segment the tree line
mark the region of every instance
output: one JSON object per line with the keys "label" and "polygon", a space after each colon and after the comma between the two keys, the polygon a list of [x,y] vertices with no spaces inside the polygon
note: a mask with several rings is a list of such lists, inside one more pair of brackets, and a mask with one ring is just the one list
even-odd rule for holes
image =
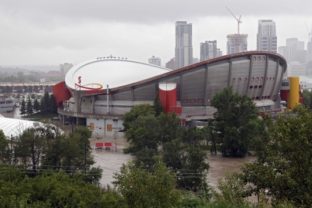
{"label": "tree line", "polygon": [[19,136],[9,139],[5,137],[2,131],[0,131],[0,160],[2,164],[10,165],[18,168],[25,172],[30,176],[35,176],[46,170],[62,171],[71,175],[78,174],[88,174],[92,173],[92,177],[87,179],[96,182],[99,180],[101,174],[99,169],[91,168],[94,161],[91,155],[91,150],[89,140],[91,133],[88,129],[81,127],[77,128],[74,132],[67,136],[63,134],[61,134],[57,127],[48,125],[41,126],[39,123],[38,125],[26,130]]}
{"label": "tree line", "polygon": [[22,99],[20,107],[20,111],[21,115],[31,115],[35,113],[39,113],[43,115],[56,114],[57,114],[57,106],[53,94],[50,95],[48,92],[45,92],[43,97],[39,100],[35,98],[33,100],[31,96],[28,96],[26,102],[25,99]]}

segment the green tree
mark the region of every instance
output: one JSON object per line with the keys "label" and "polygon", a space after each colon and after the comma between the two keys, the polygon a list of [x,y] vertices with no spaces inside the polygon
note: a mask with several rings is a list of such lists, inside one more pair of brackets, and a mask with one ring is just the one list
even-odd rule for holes
{"label": "green tree", "polygon": [[257,114],[257,110],[251,99],[246,96],[240,96],[236,93],[233,92],[231,88],[225,88],[224,90],[216,94],[212,100],[212,104],[217,110],[215,117],[216,129],[219,134],[221,141],[221,149],[223,156],[227,156],[240,157],[245,156],[254,138],[258,136],[257,134],[258,132],[257,128],[260,121]]}
{"label": "green tree", "polygon": [[245,198],[246,196],[246,191],[244,181],[236,174],[232,174],[234,175],[228,175],[224,178],[220,180],[218,184],[218,188],[219,192],[215,192],[215,196],[214,197],[220,202],[226,202],[236,206],[237,207],[243,207],[247,205],[247,202]]}
{"label": "green tree", "polygon": [[140,116],[155,115],[155,111],[153,107],[153,106],[145,104],[141,104],[143,105],[138,105],[133,107],[130,112],[126,113],[124,117],[124,121],[123,124],[126,131],[134,121]]}
{"label": "green tree", "polygon": [[49,93],[47,92],[45,92],[43,98],[42,96],[40,104],[41,110],[40,108],[41,113],[46,114],[49,112],[49,106],[50,100]]}
{"label": "green tree", "polygon": [[[67,136],[61,134],[56,127],[47,125],[45,126],[38,126],[25,130],[22,135],[16,138],[14,142],[13,149],[14,154],[10,154],[11,150],[9,149],[6,161],[16,161],[24,169],[32,175],[36,175],[44,170],[64,171],[71,175],[79,175],[85,182],[97,184],[101,177],[102,172],[101,169],[95,167],[91,167],[94,163],[91,153],[91,149],[89,139],[92,133],[85,127],[79,127],[71,134]],[[3,154],[6,153],[4,147]],[[1,147],[1,138],[0,140],[0,149]]]}
{"label": "green tree", "polygon": [[143,168],[139,168],[132,164],[131,163],[126,166],[123,166],[120,173],[115,176],[116,181],[117,189],[121,194],[124,198],[128,206],[128,207],[143,208],[151,207],[156,208],[171,208],[176,207],[180,197],[178,192],[175,188],[175,176],[166,168],[164,164],[157,161],[152,171],[148,171]]}
{"label": "green tree", "polygon": [[26,103],[24,97],[21,102],[21,104],[20,111],[21,115],[25,115],[26,113]]}
{"label": "green tree", "polygon": [[204,136],[205,137],[207,146],[210,146],[210,150],[211,154],[217,155],[218,147],[217,149],[217,145],[221,142],[218,139],[218,132],[217,132],[215,120],[211,119],[213,120],[209,120],[207,125],[205,126],[203,130]]}
{"label": "green tree", "polygon": [[62,161],[62,165],[67,172],[72,173],[78,172],[82,172],[86,173],[90,168],[91,165],[95,163],[91,155],[91,149],[89,139],[91,137],[91,133],[90,130],[85,127],[79,127],[75,129],[75,131],[68,137],[70,138],[65,139],[63,144]]}
{"label": "green tree", "polygon": [[29,95],[27,99],[26,110],[28,115],[29,115],[33,114],[33,107],[32,102],[30,97]]}
{"label": "green tree", "polygon": [[25,170],[26,168],[27,170],[30,165],[33,174],[37,174],[37,170],[40,168],[39,166],[42,160],[46,147],[46,141],[44,137],[44,133],[45,129],[41,127],[33,127],[35,128],[28,129],[23,132],[21,136],[19,136],[16,140],[15,152],[15,156],[23,163]]}
{"label": "green tree", "polygon": [[49,98],[49,102],[48,109],[49,113],[56,114],[57,114],[57,107],[55,99],[53,95],[51,94]]}
{"label": "green tree", "polygon": [[163,112],[163,108],[160,101],[159,96],[156,96],[154,102],[153,106],[155,111],[155,115],[158,116]]}
{"label": "green tree", "polygon": [[269,134],[267,139],[263,141],[264,143],[263,149],[259,152],[257,161],[248,165],[244,168],[242,177],[246,183],[251,184],[250,189],[250,194],[254,193],[258,195],[264,193],[275,201],[288,201],[292,203],[297,207],[311,207],[312,201],[312,143],[312,128],[312,113],[304,108],[300,107],[292,113],[280,116],[278,119],[269,126]]}
{"label": "green tree", "polygon": [[180,125],[180,119],[173,113],[162,113],[157,117],[158,123],[159,121],[160,133],[160,140],[163,144],[172,140],[175,139],[180,136],[181,129],[182,129]]}
{"label": "green tree", "polygon": [[33,104],[34,111],[38,112],[40,109],[40,104],[37,98],[36,100],[35,98],[34,102],[34,106]]}
{"label": "green tree", "polygon": [[1,207],[30,207],[37,208],[44,207],[48,208],[57,207],[63,208],[70,207],[78,207],[117,208],[126,208],[125,202],[119,194],[111,190],[104,190],[96,186],[84,182],[80,176],[72,176],[62,173],[46,173],[30,178],[25,176],[24,172],[9,166],[0,166],[0,193]]}
{"label": "green tree", "polygon": [[181,170],[177,170],[178,182],[179,187],[196,192],[201,191],[208,192],[207,182],[206,184],[208,171],[209,166],[207,160],[207,155],[206,151],[203,147],[202,142],[203,144],[204,138],[202,132],[200,129],[193,128],[184,129],[181,142],[183,143],[184,147],[180,153],[179,153],[182,166]]}
{"label": "green tree", "polygon": [[129,142],[129,147],[125,151],[126,153],[130,153],[135,156],[135,161],[138,166],[143,166],[146,168],[152,168],[155,162],[157,155],[159,155],[158,151],[158,147],[160,143],[160,132],[159,123],[157,119],[154,115],[149,115],[145,116],[140,116],[129,125],[130,127],[127,129],[126,134],[127,139]]}
{"label": "green tree", "polygon": [[174,114],[166,114],[162,113],[158,116],[155,116],[154,111],[148,106],[139,106],[133,111],[129,112],[131,119],[128,120],[126,134],[129,145],[125,152],[135,156],[135,163],[137,167],[144,167],[148,170],[152,170],[158,158],[161,158],[168,168],[174,171],[178,177],[178,187],[189,190],[196,191],[205,190],[207,187],[206,181],[207,169],[208,171],[207,154],[202,145],[204,138],[201,130],[191,128],[181,127],[179,118]]}
{"label": "green tree", "polygon": [[302,94],[303,98],[303,103],[307,108],[312,109],[312,92],[307,90],[304,90]]}
{"label": "green tree", "polygon": [[83,127],[78,127],[73,133],[68,136],[63,135],[58,132],[56,128],[50,127],[45,136],[47,145],[44,153],[44,157],[40,166],[42,170],[43,169],[58,171],[64,171],[72,175],[80,175],[85,182],[97,184],[100,179],[102,174],[102,170],[95,167],[91,167],[94,161],[91,155],[91,151],[89,139],[91,136],[91,132],[87,128]]}
{"label": "green tree", "polygon": [[47,148],[45,154],[44,160],[42,162],[42,167],[43,169],[60,170],[62,169],[63,159],[66,151],[68,151],[66,148],[66,140],[70,138],[65,137],[65,135],[56,135],[55,137],[51,137],[54,139],[50,142],[48,142]]}
{"label": "green tree", "polygon": [[183,166],[181,158],[185,149],[186,146],[184,144],[182,140],[182,131],[185,129],[179,125],[179,120],[175,114],[167,114],[161,113],[158,119],[160,128],[160,139],[162,146],[161,145],[162,153],[161,153],[164,163],[171,169],[176,172],[179,170],[183,169]]}
{"label": "green tree", "polygon": [[9,143],[2,130],[0,130],[0,161],[3,163],[7,162],[7,160],[9,160],[10,151],[9,148]]}

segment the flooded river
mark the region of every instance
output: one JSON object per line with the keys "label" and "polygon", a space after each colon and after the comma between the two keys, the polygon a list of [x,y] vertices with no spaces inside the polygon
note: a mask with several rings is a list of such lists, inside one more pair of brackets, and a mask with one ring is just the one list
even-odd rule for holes
{"label": "flooded river", "polygon": [[114,181],[113,177],[114,173],[118,173],[123,164],[125,164],[129,161],[131,160],[131,156],[127,154],[123,154],[122,152],[118,152],[101,150],[93,150],[93,156],[95,161],[95,165],[93,166],[97,166],[99,167],[103,170],[102,175],[102,177],[100,181],[101,186],[105,186],[109,185],[111,186],[113,181]]}
{"label": "flooded river", "polygon": [[[102,186],[112,185],[113,180],[113,174],[119,172],[121,166],[131,160],[131,156],[127,154],[123,154],[121,149],[119,152],[100,150],[93,150],[93,155],[96,162],[95,166],[98,166],[103,169],[103,173],[102,178],[100,182]],[[217,156],[209,156],[209,160],[208,158],[210,168],[208,172],[208,183],[213,187],[217,186],[219,180],[227,174],[240,171],[240,169],[244,164],[255,160],[255,157],[237,158],[224,158],[219,155]]]}
{"label": "flooded river", "polygon": [[[119,171],[122,165],[126,163],[131,160],[131,156],[127,154],[123,154],[122,150],[127,144],[121,139],[117,139],[118,146],[118,150],[116,153],[115,151],[95,150],[93,149],[92,152],[95,162],[95,166],[97,166],[104,170],[100,182],[102,186],[111,185],[114,180],[113,175]],[[210,168],[209,167],[208,175],[207,179],[209,184],[213,187],[217,186],[219,180],[227,174],[240,171],[240,169],[244,164],[255,160],[255,157],[237,158],[224,158],[219,155],[217,156],[213,156],[209,155],[208,159]],[[6,117],[21,118],[18,107],[13,112],[7,113],[1,113]],[[94,148],[95,140],[91,139],[91,146]]]}

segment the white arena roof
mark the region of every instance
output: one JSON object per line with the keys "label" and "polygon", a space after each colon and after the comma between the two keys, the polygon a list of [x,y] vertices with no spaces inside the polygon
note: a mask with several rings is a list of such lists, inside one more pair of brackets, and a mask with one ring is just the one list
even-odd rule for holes
{"label": "white arena roof", "polygon": [[165,73],[169,71],[169,69],[159,67],[159,66],[128,60],[123,58],[116,58],[109,56],[111,57],[100,57],[77,65],[73,67],[68,71],[66,75],[65,80],[67,87],[77,90],[104,89],[105,89],[108,84],[109,88],[113,88],[126,85],[159,75]]}
{"label": "white arena roof", "polygon": [[0,130],[2,130],[3,131],[5,136],[9,138],[12,137],[16,137],[20,135],[27,129],[34,127],[35,122],[41,124],[38,122],[30,121],[26,120],[14,119],[12,118],[0,117]]}

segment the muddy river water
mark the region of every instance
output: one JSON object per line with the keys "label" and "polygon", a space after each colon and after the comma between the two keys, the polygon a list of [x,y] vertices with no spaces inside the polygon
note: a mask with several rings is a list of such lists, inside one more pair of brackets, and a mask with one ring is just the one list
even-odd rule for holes
{"label": "muddy river water", "polygon": [[[109,151],[103,150],[94,150],[94,145],[96,141],[93,139],[91,139],[92,154],[94,158],[95,162],[95,166],[99,167],[103,170],[102,177],[100,181],[101,186],[105,186],[109,185],[111,186],[114,180],[113,175],[119,172],[121,166],[131,160],[131,156],[123,153],[122,149],[127,145],[123,139],[117,140],[118,146],[117,153],[113,150]],[[219,180],[227,174],[240,171],[241,168],[244,164],[255,160],[255,157],[237,158],[224,158],[219,155],[217,156],[213,156],[209,155],[208,158],[210,169],[209,167],[208,175],[207,179],[210,186],[215,187],[217,186]],[[10,113],[3,113],[3,116],[7,117],[20,118],[19,110],[17,109]]]}
{"label": "muddy river water", "polygon": [[[93,154],[95,162],[95,166],[97,166],[103,169],[102,179],[100,180],[101,186],[111,185],[114,180],[113,175],[119,171],[121,166],[131,160],[131,156],[127,154],[123,154],[121,150],[117,152],[113,151],[97,150],[93,150]],[[227,174],[240,171],[240,169],[244,164],[255,160],[255,157],[237,158],[224,158],[219,155],[217,156],[211,156],[209,155],[208,159],[210,167],[208,173],[208,183],[213,187],[217,186],[219,180]]]}

